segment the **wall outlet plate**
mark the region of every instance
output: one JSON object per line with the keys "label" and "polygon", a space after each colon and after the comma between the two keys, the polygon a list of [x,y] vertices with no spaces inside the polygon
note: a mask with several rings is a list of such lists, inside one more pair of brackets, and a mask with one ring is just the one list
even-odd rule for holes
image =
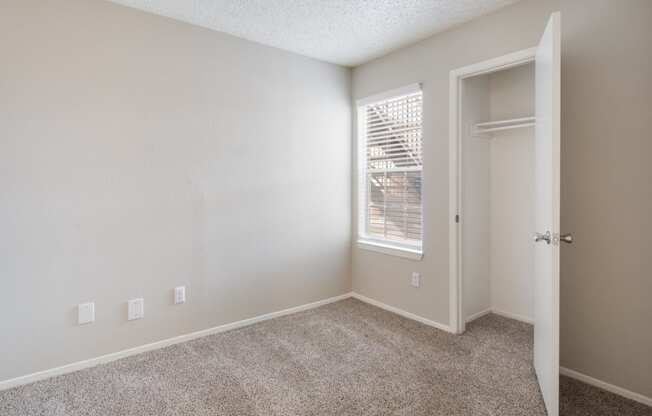
{"label": "wall outlet plate", "polygon": [[420,284],[421,276],[419,272],[412,272],[411,281],[411,285],[416,288],[420,287]]}
{"label": "wall outlet plate", "polygon": [[78,324],[81,325],[91,323],[95,321],[94,302],[83,303],[78,305]]}
{"label": "wall outlet plate", "polygon": [[174,303],[176,304],[180,304],[185,303],[186,299],[185,286],[179,286],[174,289]]}
{"label": "wall outlet plate", "polygon": [[128,301],[128,320],[142,319],[144,316],[144,298],[137,298]]}

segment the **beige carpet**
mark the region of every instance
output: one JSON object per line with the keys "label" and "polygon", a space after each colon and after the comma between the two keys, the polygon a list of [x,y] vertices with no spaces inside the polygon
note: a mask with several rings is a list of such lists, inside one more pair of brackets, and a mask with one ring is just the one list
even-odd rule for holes
{"label": "beige carpet", "polygon": [[563,416],[652,416],[652,408],[636,402],[594,387],[567,377],[561,377],[560,382],[560,414]]}
{"label": "beige carpet", "polygon": [[[10,390],[0,393],[0,414],[4,416],[49,415],[302,415],[448,415],[543,415],[544,411],[531,364],[532,330],[530,326],[491,315],[472,322],[464,336],[451,335],[354,300],[350,299],[316,309],[128,358],[119,361]],[[571,401],[564,404],[578,415],[599,414],[579,412]]]}

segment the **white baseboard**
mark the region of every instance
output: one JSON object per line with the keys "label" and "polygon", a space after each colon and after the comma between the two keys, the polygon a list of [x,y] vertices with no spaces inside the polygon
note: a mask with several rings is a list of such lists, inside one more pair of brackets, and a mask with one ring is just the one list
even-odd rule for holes
{"label": "white baseboard", "polygon": [[[433,321],[354,292],[344,294],[315,302],[294,307],[191,333],[124,350],[46,370],[6,380],[0,382],[0,391],[60,375],[66,374],[113,361],[130,356],[184,342],[214,334],[244,327],[271,319],[315,308],[351,297],[380,308],[444,331],[452,333],[450,326]],[[561,366],[560,374],[570,377],[648,406],[652,406],[652,398],[619,387]],[[522,321],[528,323],[532,323],[531,319],[516,315],[494,310],[486,310],[467,317],[467,323],[491,312],[505,317]]]}
{"label": "white baseboard", "polygon": [[594,378],[570,369],[564,367],[560,367],[560,374],[580,381],[607,391],[643,404],[652,407],[652,398],[628,390]]}
{"label": "white baseboard", "polygon": [[473,314],[466,318],[465,322],[468,323],[475,320],[480,318],[488,314],[492,313],[492,311],[489,307],[489,309],[484,310]]}
{"label": "white baseboard", "polygon": [[522,322],[532,325],[535,323],[532,318],[495,309],[490,308],[474,314],[473,314],[466,318],[465,322],[468,323],[484,316],[491,313],[510,319],[516,320]]}
{"label": "white baseboard", "polygon": [[507,318],[523,322],[531,325],[535,324],[532,318],[516,314],[495,309],[491,309],[491,313]]}
{"label": "white baseboard", "polygon": [[311,309],[341,300],[351,297],[352,293],[350,292],[345,294],[279,311],[274,312],[195,332],[116,352],[50,369],[2,381],[0,381],[0,391],[52,377],[69,373],[106,363],[130,356],[180,343],[218,333],[240,328],[271,319]]}
{"label": "white baseboard", "polygon": [[403,310],[393,306],[388,305],[376,300],[357,293],[356,292],[352,292],[351,296],[361,301],[372,305],[388,311],[419,322],[432,327],[448,332],[452,333],[450,326],[436,322],[412,313]]}

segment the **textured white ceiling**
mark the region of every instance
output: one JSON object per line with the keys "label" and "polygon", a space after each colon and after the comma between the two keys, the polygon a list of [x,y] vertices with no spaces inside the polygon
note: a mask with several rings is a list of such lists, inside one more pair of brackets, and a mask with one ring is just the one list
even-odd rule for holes
{"label": "textured white ceiling", "polygon": [[117,3],[215,30],[260,43],[340,65],[355,66],[455,25],[495,10],[519,0],[109,0]]}

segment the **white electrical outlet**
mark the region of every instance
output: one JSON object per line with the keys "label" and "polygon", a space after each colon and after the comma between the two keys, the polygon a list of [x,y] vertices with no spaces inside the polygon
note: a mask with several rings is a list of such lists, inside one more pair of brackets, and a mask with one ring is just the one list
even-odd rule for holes
{"label": "white electrical outlet", "polygon": [[128,320],[132,320],[144,318],[144,298],[133,299],[128,301]]}
{"label": "white electrical outlet", "polygon": [[179,286],[174,289],[174,303],[176,304],[180,304],[185,303],[186,299],[185,288],[185,286]]}
{"label": "white electrical outlet", "polygon": [[94,322],[95,320],[94,306],[94,302],[89,302],[87,303],[83,303],[78,305],[78,324],[80,325]]}
{"label": "white electrical outlet", "polygon": [[420,287],[420,284],[421,276],[419,272],[412,272],[411,281],[411,285],[416,288]]}

